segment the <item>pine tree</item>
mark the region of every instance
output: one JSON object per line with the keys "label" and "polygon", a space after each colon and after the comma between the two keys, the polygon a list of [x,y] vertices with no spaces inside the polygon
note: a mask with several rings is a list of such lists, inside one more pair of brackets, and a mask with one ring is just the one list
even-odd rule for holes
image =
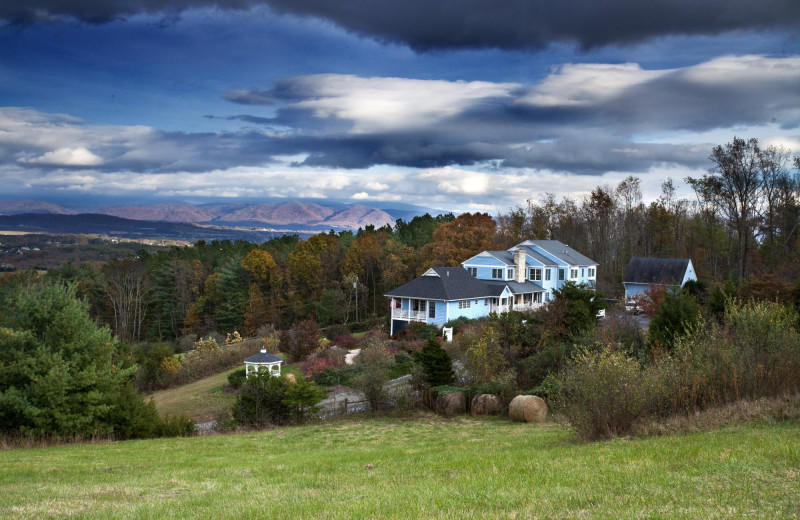
{"label": "pine tree", "polygon": [[430,338],[421,351],[415,352],[415,359],[422,367],[424,371],[426,382],[432,387],[450,384],[454,381],[454,375],[451,358],[435,338]]}

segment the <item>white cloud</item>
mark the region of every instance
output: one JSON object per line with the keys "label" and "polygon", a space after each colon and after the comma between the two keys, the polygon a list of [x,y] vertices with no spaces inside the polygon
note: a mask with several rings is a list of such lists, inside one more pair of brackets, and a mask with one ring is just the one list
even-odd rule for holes
{"label": "white cloud", "polygon": [[461,81],[423,80],[399,78],[364,78],[350,75],[326,74],[292,78],[291,83],[302,91],[308,99],[295,103],[293,107],[311,110],[316,117],[345,119],[353,122],[352,133],[390,132],[401,129],[426,127],[459,114],[468,108],[489,98],[509,97],[520,85],[514,83],[468,82]]}
{"label": "white cloud", "polygon": [[537,85],[532,87],[526,95],[518,99],[517,103],[548,107],[559,106],[586,106],[615,97],[628,89],[668,74],[670,70],[645,70],[635,63],[623,64],[566,64],[561,66]]}
{"label": "white cloud", "polygon": [[103,158],[82,147],[76,148],[68,148],[64,147],[53,151],[48,152],[38,157],[30,159],[20,159],[20,161],[33,164],[37,164],[57,166],[98,166],[104,163]]}

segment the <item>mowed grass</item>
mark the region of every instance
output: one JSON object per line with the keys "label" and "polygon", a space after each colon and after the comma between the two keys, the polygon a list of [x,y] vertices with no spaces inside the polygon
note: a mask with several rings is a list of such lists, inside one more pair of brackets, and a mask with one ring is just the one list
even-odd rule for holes
{"label": "mowed grass", "polygon": [[149,396],[153,399],[159,412],[162,416],[173,415],[185,415],[198,421],[211,420],[217,414],[226,409],[230,409],[236,399],[235,394],[223,391],[223,386],[228,384],[228,375],[240,367],[213,375],[197,381],[183,385],[156,392]]}
{"label": "mowed grass", "polygon": [[[174,415],[185,415],[199,422],[212,420],[217,414],[232,407],[236,399],[235,394],[223,391],[223,387],[228,385],[228,374],[245,367],[238,367],[216,374],[194,382],[153,393],[148,397],[153,399],[161,416]],[[282,373],[286,374],[290,373],[298,375],[300,368],[296,365],[283,366]]]}
{"label": "mowed grass", "polygon": [[574,443],[568,429],[557,426],[534,426],[504,421],[424,417],[412,420],[367,419],[289,428],[249,434],[8,450],[0,453],[0,516],[6,518],[297,518],[301,519],[416,518],[543,518],[800,518],[800,426],[796,423],[746,425],[688,435],[582,444]]}

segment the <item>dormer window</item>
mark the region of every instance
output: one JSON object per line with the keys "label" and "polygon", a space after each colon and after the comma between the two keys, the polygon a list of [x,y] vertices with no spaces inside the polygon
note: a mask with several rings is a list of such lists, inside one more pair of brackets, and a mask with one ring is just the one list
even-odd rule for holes
{"label": "dormer window", "polygon": [[514,268],[509,268],[507,271],[507,279],[513,279],[514,277]]}
{"label": "dormer window", "polygon": [[492,271],[492,279],[502,279],[502,274],[503,270],[499,268],[493,268]]}
{"label": "dormer window", "polygon": [[467,270],[471,276],[476,277],[477,277],[477,268],[475,267],[468,267]]}

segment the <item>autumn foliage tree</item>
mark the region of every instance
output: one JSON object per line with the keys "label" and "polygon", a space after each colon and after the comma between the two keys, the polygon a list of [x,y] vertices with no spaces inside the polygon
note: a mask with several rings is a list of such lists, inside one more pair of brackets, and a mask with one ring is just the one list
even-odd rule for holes
{"label": "autumn foliage tree", "polygon": [[444,266],[457,266],[466,259],[484,250],[493,249],[495,241],[496,222],[488,213],[464,213],[450,222],[442,224],[434,231],[433,242],[425,246],[423,253],[425,260],[425,267]]}

